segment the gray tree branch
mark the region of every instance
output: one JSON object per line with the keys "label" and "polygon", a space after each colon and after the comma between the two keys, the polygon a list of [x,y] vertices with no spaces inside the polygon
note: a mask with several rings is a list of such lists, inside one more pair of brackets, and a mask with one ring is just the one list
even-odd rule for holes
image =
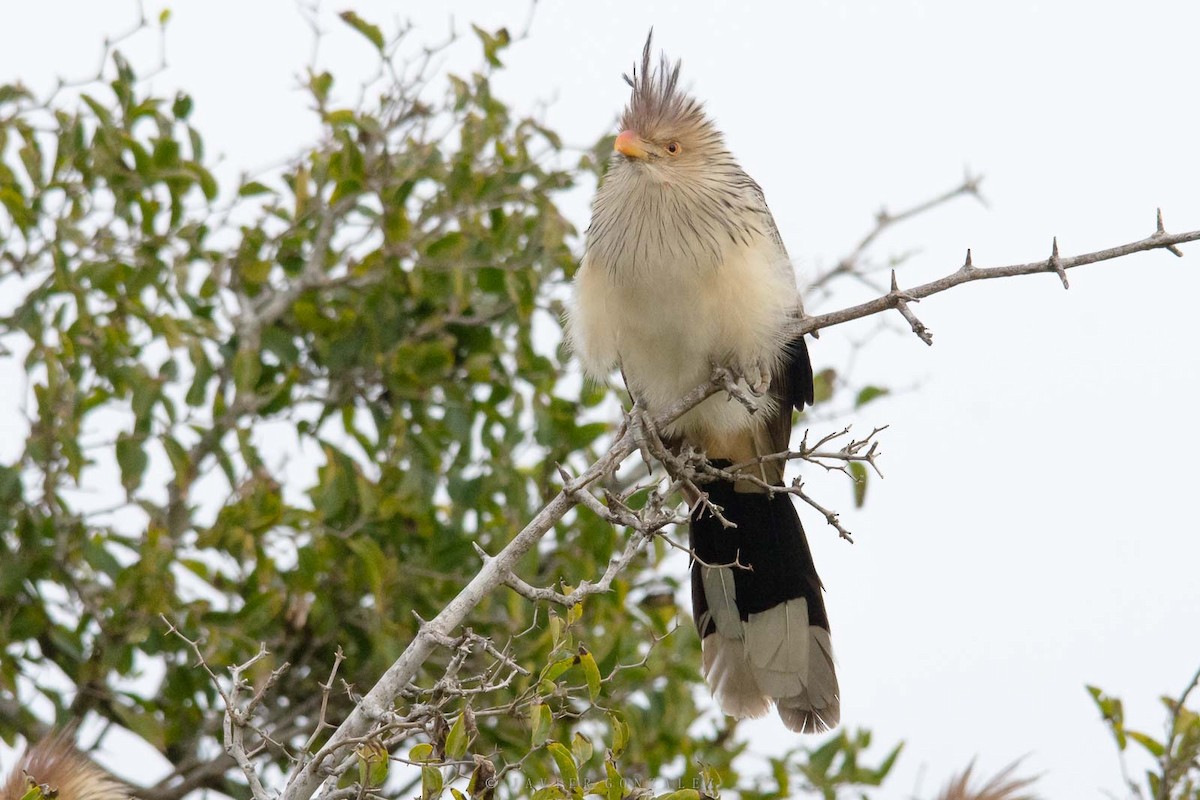
{"label": "gray tree branch", "polygon": [[939,279],[904,290],[897,288],[894,273],[891,291],[868,302],[824,314],[804,317],[793,323],[790,332],[795,335],[805,334],[893,309],[900,310],[916,334],[928,344],[932,344],[932,333],[908,310],[908,305],[965,283],[1049,272],[1057,274],[1067,288],[1065,274],[1067,270],[1090,264],[1120,258],[1140,252],[1164,249],[1179,257],[1183,255],[1178,245],[1200,240],[1200,230],[1171,234],[1165,231],[1160,210],[1157,216],[1156,231],[1147,238],[1102,250],[1066,258],[1060,258],[1056,239],[1049,259],[1019,264],[982,268],[974,266],[969,250],[963,265],[955,271]]}

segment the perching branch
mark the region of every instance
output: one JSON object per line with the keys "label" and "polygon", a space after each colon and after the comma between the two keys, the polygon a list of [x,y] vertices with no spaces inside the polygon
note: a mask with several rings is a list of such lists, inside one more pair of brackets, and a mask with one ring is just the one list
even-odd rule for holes
{"label": "perching branch", "polygon": [[893,289],[885,295],[864,303],[825,314],[803,317],[792,325],[789,332],[794,335],[805,334],[883,312],[893,308],[900,309],[919,337],[928,344],[932,344],[932,333],[901,305],[914,302],[968,282],[1050,272],[1057,274],[1066,288],[1066,271],[1080,266],[1119,258],[1145,251],[1164,249],[1178,256],[1183,256],[1177,245],[1200,240],[1200,230],[1174,234],[1167,233],[1163,227],[1161,208],[1157,215],[1156,231],[1147,238],[1106,249],[1067,258],[1060,257],[1056,238],[1049,259],[1020,264],[982,268],[974,266],[969,250],[963,266],[942,278],[905,290],[898,289],[893,279]]}

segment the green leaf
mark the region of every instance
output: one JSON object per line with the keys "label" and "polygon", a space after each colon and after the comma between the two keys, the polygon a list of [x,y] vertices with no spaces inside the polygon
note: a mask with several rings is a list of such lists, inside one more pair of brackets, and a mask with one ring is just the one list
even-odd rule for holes
{"label": "green leaf", "polygon": [[152,156],[155,166],[161,169],[169,169],[176,166],[180,159],[180,148],[179,143],[171,139],[158,139],[154,144]]}
{"label": "green leaf", "polygon": [[334,81],[333,75],[326,71],[311,76],[309,83],[310,88],[319,101],[323,103],[327,98]]}
{"label": "green leaf", "polygon": [[467,242],[463,232],[454,231],[430,243],[426,249],[426,254],[431,258],[447,260],[460,256],[465,252]]}
{"label": "green leaf", "polygon": [[443,793],[443,778],[441,770],[435,767],[426,766],[421,768],[422,782],[422,800],[435,800]]}
{"label": "green leaf", "polygon": [[465,713],[458,716],[447,735],[445,746],[445,752],[448,759],[459,760],[465,755],[468,744],[468,737],[465,726]]}
{"label": "green leaf", "polygon": [[193,102],[190,96],[183,92],[178,92],[172,104],[172,113],[178,120],[184,120],[188,118],[193,108]]}
{"label": "green leaf", "polygon": [[258,195],[266,193],[273,193],[274,190],[262,183],[257,181],[251,181],[242,185],[238,191],[239,196],[246,197]]}
{"label": "green leaf", "polygon": [[569,439],[569,446],[573,449],[582,449],[590,445],[600,437],[607,433],[610,428],[609,423],[599,422],[594,423],[589,423],[577,426],[572,433]]}
{"label": "green leaf", "polygon": [[190,458],[188,452],[175,438],[168,435],[163,435],[160,440],[168,456],[177,480],[189,472],[191,467]]}
{"label": "green leaf", "polygon": [[849,463],[849,471],[853,481],[853,490],[855,506],[860,508],[864,505],[869,476],[866,466],[861,462],[856,461]]}
{"label": "green leaf", "polygon": [[1160,758],[1165,752],[1165,746],[1148,735],[1143,733],[1127,729],[1125,732],[1128,737],[1142,745],[1153,757]]}
{"label": "green leaf", "polygon": [[578,769],[570,750],[560,742],[554,741],[548,741],[545,748],[553,758],[564,783],[568,786],[573,786],[579,783]]}
{"label": "green leaf", "polygon": [[378,787],[383,785],[387,777],[389,762],[388,752],[376,739],[357,745],[354,751],[357,758],[358,784],[366,788]]}
{"label": "green leaf", "polygon": [[546,703],[536,702],[531,707],[530,715],[531,733],[531,746],[536,747],[541,746],[548,739],[552,723],[552,714]]}
{"label": "green leaf", "polygon": [[579,402],[582,407],[589,408],[595,407],[608,397],[608,388],[605,384],[595,381],[589,380],[585,380],[580,390]]}
{"label": "green leaf", "polygon": [[89,95],[83,94],[81,98],[104,128],[109,128],[113,127],[113,118],[111,112],[107,109],[105,105]]}
{"label": "green leaf", "polygon": [[593,754],[593,746],[590,738],[576,731],[573,736],[571,745],[572,753],[576,762],[581,765],[586,764],[591,758]]}
{"label": "green leaf", "polygon": [[42,785],[37,783],[36,781],[26,776],[25,781],[26,790],[19,800],[45,800],[45,795],[42,790]]}
{"label": "green leaf", "polygon": [[28,90],[23,86],[19,84],[0,84],[0,105],[8,103],[12,103],[22,99],[27,99],[31,96]]}
{"label": "green leaf", "polygon": [[818,405],[828,401],[833,397],[837,376],[837,372],[829,367],[818,372],[814,376],[814,405]]}
{"label": "green leaf", "polygon": [[384,212],[383,232],[386,240],[389,244],[395,244],[407,241],[413,228],[402,205],[394,205],[386,208]]}
{"label": "green leaf", "polygon": [[596,661],[591,652],[581,647],[580,650],[580,660],[584,673],[589,692],[590,698],[594,703],[600,693],[601,685],[601,675]]}
{"label": "green leaf", "polygon": [[411,748],[409,752],[409,760],[414,762],[421,763],[435,760],[434,751],[434,746],[430,743],[419,743]]}
{"label": "green leaf", "polygon": [[189,348],[189,354],[191,358],[194,371],[192,383],[185,397],[185,402],[189,405],[195,407],[200,406],[206,399],[208,383],[215,375],[212,365],[204,350],[198,343]]}
{"label": "green leaf", "polygon": [[252,393],[256,387],[261,374],[262,364],[259,353],[248,348],[242,347],[237,352],[234,359],[233,370],[235,386],[239,392]]}
{"label": "green leaf", "polygon": [[473,30],[481,41],[486,60],[494,67],[499,67],[503,66],[497,54],[511,43],[511,38],[506,28],[501,28],[494,35],[475,25],[471,25]]}
{"label": "green leaf", "polygon": [[118,436],[115,449],[116,457],[121,473],[122,484],[127,492],[133,492],[140,484],[148,463],[148,458],[144,445],[144,437],[122,432]]}
{"label": "green leaf", "polygon": [[876,770],[874,771],[875,785],[879,785],[887,776],[895,764],[904,746],[903,741],[894,748]]}
{"label": "green leaf", "polygon": [[579,656],[573,655],[554,661],[544,669],[540,679],[544,681],[554,682],[573,666],[579,662]]}
{"label": "green leaf", "polygon": [[620,714],[614,711],[609,713],[613,735],[613,740],[611,750],[613,757],[618,758],[622,755],[628,745],[629,737],[629,731],[628,726]]}
{"label": "green leaf", "polygon": [[364,20],[356,13],[352,11],[344,11],[338,15],[344,22],[357,31],[366,38],[378,49],[382,51],[385,45],[383,34],[379,27]]}
{"label": "green leaf", "polygon": [[35,217],[26,205],[25,198],[12,186],[1,186],[0,191],[0,202],[8,212],[13,221],[21,231],[27,231],[35,224]]}
{"label": "green leaf", "polygon": [[607,800],[622,800],[624,793],[624,779],[617,768],[613,758],[608,758],[605,763],[606,777],[606,794]]}
{"label": "green leaf", "polygon": [[816,775],[826,776],[835,758],[847,745],[847,740],[844,733],[838,733],[837,735],[810,753],[808,762],[810,769],[814,770]]}
{"label": "green leaf", "polygon": [[189,162],[185,165],[188,170],[194,174],[198,181],[205,198],[210,201],[214,200],[218,193],[218,186],[215,179],[211,173],[198,164],[193,162]]}
{"label": "green leaf", "polygon": [[1086,687],[1114,736],[1119,750],[1124,751],[1127,745],[1127,738],[1124,723],[1123,705],[1120,699],[1106,695],[1097,687],[1090,685]]}
{"label": "green leaf", "polygon": [[878,398],[889,394],[890,389],[874,386],[866,386],[860,390],[856,398],[855,407],[860,408],[865,405]]}

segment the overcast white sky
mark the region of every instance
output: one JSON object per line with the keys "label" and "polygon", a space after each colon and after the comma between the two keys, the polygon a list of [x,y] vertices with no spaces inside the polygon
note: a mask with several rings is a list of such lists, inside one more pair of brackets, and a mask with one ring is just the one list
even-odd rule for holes
{"label": "overcast white sky", "polygon": [[[908,741],[885,797],[932,796],[947,776],[975,757],[990,772],[1025,754],[1047,797],[1095,797],[1123,792],[1113,747],[1083,687],[1093,682],[1126,699],[1131,725],[1161,733],[1160,694],[1177,694],[1200,661],[1200,528],[1195,515],[1200,274],[1200,246],[1191,245],[1182,260],[1160,251],[1072,271],[1069,293],[1050,274],[963,287],[914,307],[936,336],[931,349],[910,335],[885,335],[857,360],[856,378],[914,390],[865,408],[860,425],[890,425],[883,442],[885,481],[871,484],[866,510],[852,512],[847,488],[831,484],[827,500],[840,502],[859,543],[846,546],[812,514],[805,518],[827,594],[840,665],[845,725],[872,727],[879,742]],[[545,117],[571,143],[586,144],[611,126],[627,94],[621,79],[653,24],[658,45],[684,61],[683,79],[707,104],[746,169],[761,183],[803,279],[842,254],[865,232],[881,203],[897,209],[955,185],[967,165],[983,174],[990,210],[965,200],[883,239],[880,255],[921,248],[901,274],[901,285],[923,282],[957,268],[968,246],[981,267],[1047,257],[1053,235],[1067,256],[1148,236],[1160,205],[1169,229],[1200,229],[1200,114],[1195,103],[1200,5],[1194,2],[924,2],[674,3],[646,1],[612,6],[545,1],[537,10],[530,39],[508,53],[498,92],[519,107],[553,99]],[[229,175],[274,164],[310,139],[315,129],[294,79],[310,55],[310,34],[289,0],[215,1],[175,6],[161,91],[183,86],[196,97],[196,120]],[[127,25],[133,4],[44,1],[8,5],[1,15],[0,81],[18,77],[43,90],[57,73],[76,78],[95,68],[100,38]],[[346,3],[325,7],[330,33],[321,48],[322,63],[339,74],[363,66],[367,52],[332,16],[349,6],[379,23],[409,17],[434,40],[455,20],[521,28],[528,8],[524,2]],[[873,322],[827,330],[811,347],[819,366],[843,366],[849,341],[865,336]],[[773,718],[750,725],[762,748],[778,748],[787,734]],[[581,229],[586,223],[586,196],[569,207]],[[818,311],[863,299],[848,293]]]}

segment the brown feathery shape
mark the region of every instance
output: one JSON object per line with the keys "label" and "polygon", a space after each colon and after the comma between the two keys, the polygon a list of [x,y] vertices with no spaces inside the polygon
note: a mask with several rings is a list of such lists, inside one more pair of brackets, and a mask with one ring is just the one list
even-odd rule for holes
{"label": "brown feathery shape", "polygon": [[42,784],[48,791],[55,792],[58,800],[127,800],[132,796],[129,787],[111,775],[75,747],[71,731],[63,730],[49,736],[26,750],[0,792],[0,800],[21,800],[31,784]]}
{"label": "brown feathery shape", "polygon": [[952,779],[939,796],[937,800],[1035,800],[1035,796],[1024,791],[1035,782],[1036,777],[1018,778],[1011,776],[1021,762],[1017,761],[1011,764],[993,777],[985,784],[975,789],[970,787],[974,764],[969,765],[957,778]]}

